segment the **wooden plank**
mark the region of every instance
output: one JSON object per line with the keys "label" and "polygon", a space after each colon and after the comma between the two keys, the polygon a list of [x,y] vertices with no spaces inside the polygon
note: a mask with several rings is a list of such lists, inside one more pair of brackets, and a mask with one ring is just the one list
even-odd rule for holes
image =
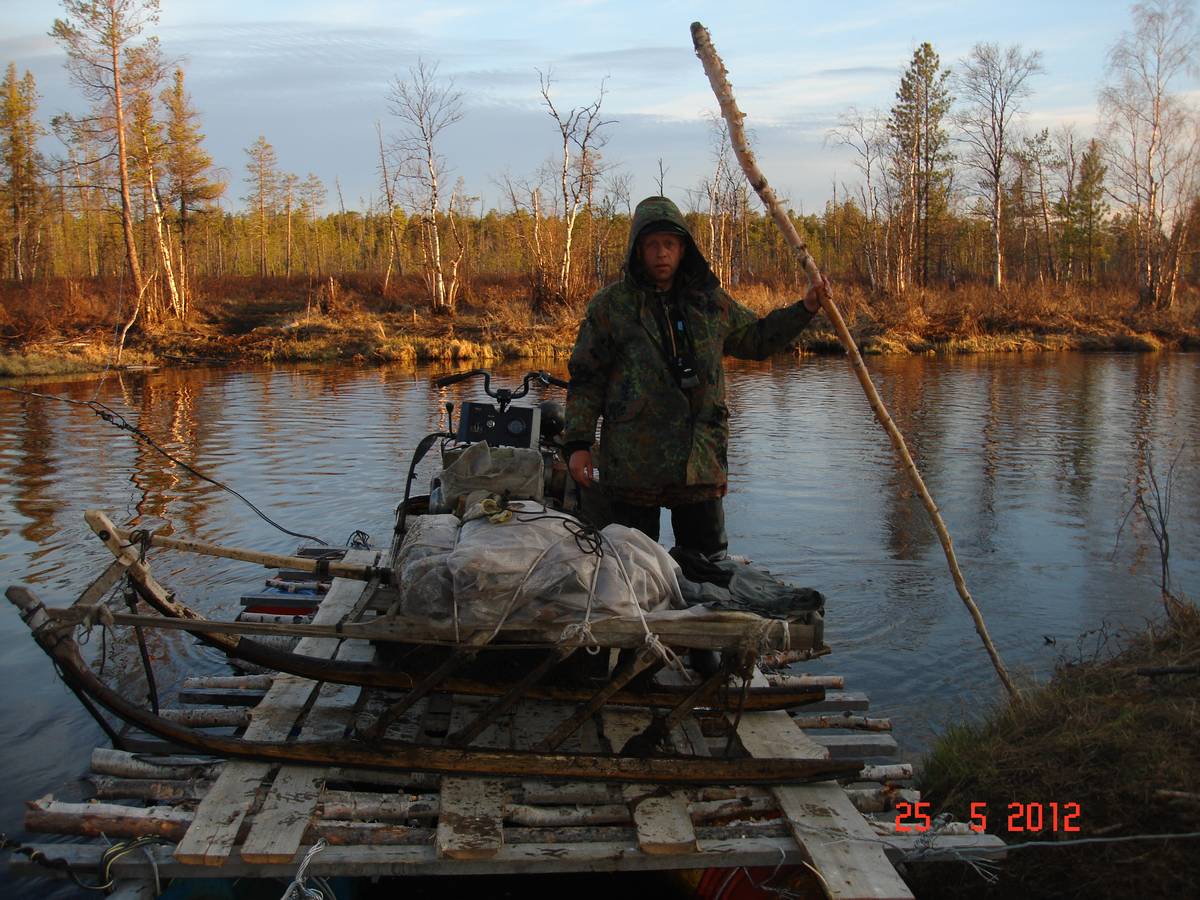
{"label": "wooden plank", "polygon": [[[231,761],[226,764],[211,790],[200,803],[191,827],[176,848],[175,857],[182,862],[207,866],[221,866],[230,858],[243,821],[257,797],[259,787],[271,772],[270,764],[242,761]],[[285,740],[318,686],[317,682],[285,674],[277,677],[261,703],[252,711],[252,720],[245,733],[247,740]],[[368,588],[361,582],[337,579],[314,618],[315,624],[335,625],[353,611]],[[312,656],[331,657],[340,643],[336,638],[305,638],[297,645],[296,652]],[[376,557],[372,551],[354,551],[347,555],[347,561],[367,565]]]}
{"label": "wooden plank", "polygon": [[[892,900],[909,900],[911,893],[888,859],[877,836],[854,806],[841,787],[834,782],[776,787],[771,790],[786,817],[793,836],[820,874],[830,898],[888,898]],[[828,758],[828,751],[801,731],[785,711],[745,713],[738,724],[738,738],[750,755],[812,759]]]}
{"label": "wooden plank", "polygon": [[[507,844],[491,859],[457,860],[438,858],[433,845],[361,846],[330,846],[313,859],[308,873],[320,877],[351,875],[361,877],[414,875],[531,874],[587,872],[644,871],[684,868],[799,865],[807,859],[791,837],[760,836],[751,838],[700,840],[698,852],[655,856],[631,852],[628,842],[546,843]],[[879,837],[882,847],[897,859],[917,846],[917,840],[930,845],[928,858],[954,859],[960,853],[984,853],[991,859],[1004,858],[1004,842],[994,835],[936,836],[931,842],[928,835]],[[209,875],[175,861],[166,847],[148,847],[145,853],[123,855],[112,864],[112,872],[118,879],[153,878],[156,867],[161,878],[189,878]],[[97,844],[40,843],[33,846],[48,858],[63,858],[77,871],[94,872],[105,848]],[[222,875],[228,877],[281,878],[289,880],[295,876],[295,864],[251,864],[232,857]],[[13,875],[43,876],[56,874],[22,856],[14,855],[8,865]]]}
{"label": "wooden plank", "polygon": [[[296,859],[306,830],[316,814],[328,772],[326,768],[305,766],[282,766],[240,850],[241,858],[249,862],[272,863]],[[341,740],[351,721],[361,688],[349,685],[324,684],[300,734],[302,740]],[[346,642],[338,652],[337,658],[355,661],[369,661],[374,655],[374,647],[361,642]]]}
{"label": "wooden plank", "polygon": [[831,733],[821,730],[804,732],[810,740],[825,748],[829,753],[829,758],[838,759],[889,756],[895,755],[898,751],[898,744],[891,735],[883,733],[849,733],[845,734]]}
{"label": "wooden plank", "polygon": [[239,829],[249,807],[254,801],[258,790],[270,768],[258,763],[232,760],[225,763],[217,780],[198,806],[196,815],[183,840],[177,845],[174,855],[179,862],[198,866],[221,866],[230,855]]}
{"label": "wooden plank", "polygon": [[[221,866],[231,854],[244,819],[257,797],[259,787],[272,771],[271,764],[237,760],[231,760],[225,764],[213,787],[200,803],[193,824],[175,850],[176,859],[197,865]],[[289,675],[281,675],[258,707],[252,711],[252,720],[245,733],[246,739],[279,740],[287,738],[295,722],[306,706],[317,683]]]}
{"label": "wooden plank", "polygon": [[504,783],[496,779],[464,778],[442,778],[440,798],[440,806],[435,843],[437,858],[460,860],[489,859],[497,854],[503,845],[503,818],[507,795]]}
{"label": "wooden plank", "polygon": [[634,806],[633,813],[639,847],[644,853],[658,855],[696,851],[698,847],[697,837],[689,814],[687,797],[681,792],[676,791],[663,796],[652,796],[642,800]]}
{"label": "wooden plank", "polygon": [[[656,855],[689,852],[697,850],[697,839],[688,809],[688,798],[684,792],[676,791],[647,796],[643,786],[637,790],[638,799],[633,802],[633,818],[636,829],[639,849],[644,853]],[[605,707],[600,713],[603,735],[613,752],[618,752],[630,738],[643,732],[653,719],[649,711],[631,708]]]}

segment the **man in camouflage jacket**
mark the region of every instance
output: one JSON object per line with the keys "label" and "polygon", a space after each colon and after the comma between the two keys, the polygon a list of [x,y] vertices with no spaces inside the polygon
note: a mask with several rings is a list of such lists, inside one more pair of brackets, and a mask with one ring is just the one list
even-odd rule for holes
{"label": "man in camouflage jacket", "polygon": [[729,425],[722,356],[761,360],[785,348],[820,309],[820,285],[811,289],[803,300],[761,318],[726,294],[695,243],[677,206],[666,197],[650,197],[638,204],[632,221],[623,278],[599,291],[590,302],[569,362],[570,385],[567,399],[565,445],[572,477],[583,486],[594,484],[591,450],[598,419],[603,417],[598,460],[601,486],[611,505],[614,520],[658,538],[660,506],[670,507],[677,545],[713,556],[723,554],[726,547],[722,499],[726,492]]}

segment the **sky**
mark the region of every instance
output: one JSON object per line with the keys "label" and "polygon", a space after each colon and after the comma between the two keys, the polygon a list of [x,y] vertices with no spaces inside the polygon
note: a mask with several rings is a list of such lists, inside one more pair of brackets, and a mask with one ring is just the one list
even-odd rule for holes
{"label": "sky", "polygon": [[[156,33],[166,56],[181,63],[206,136],[205,146],[231,183],[223,204],[232,209],[244,208],[246,149],[262,134],[275,147],[282,170],[321,177],[334,207],[339,182],[346,207],[361,209],[379,198],[377,121],[388,136],[400,130],[386,103],[389,89],[419,58],[438,65],[438,74],[462,93],[465,116],[443,132],[440,148],[450,174],[486,207],[502,206],[502,178],[528,179],[555,151],[559,132],[540,101],[538,71],[553,73],[552,97],[561,110],[589,104],[604,86],[602,117],[612,121],[603,158],[631,177],[634,199],[657,192],[658,160],[665,166],[665,192],[683,205],[712,167],[710,118],[719,110],[691,45],[689,26],[697,18],[708,28],[727,68],[763,172],[796,210],[820,210],[835,184],[854,187],[858,176],[848,151],[828,136],[849,108],[887,110],[915,46],[928,40],[951,70],[981,40],[1042,52],[1044,72],[1032,80],[1024,126],[1033,130],[1072,122],[1084,137],[1096,130],[1096,96],[1104,78],[1107,51],[1131,23],[1128,0],[934,0],[764,3],[630,2],[626,0],[384,2],[380,0],[162,0]],[[62,10],[55,0],[0,0],[0,64],[34,72],[40,95],[39,119],[86,109],[64,69],[65,54],[47,33]],[[45,151],[61,149],[48,137]]]}

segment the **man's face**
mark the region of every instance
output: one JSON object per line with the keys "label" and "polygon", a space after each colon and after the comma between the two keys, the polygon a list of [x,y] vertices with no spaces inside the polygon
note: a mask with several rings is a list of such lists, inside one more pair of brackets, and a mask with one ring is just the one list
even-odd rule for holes
{"label": "man's face", "polygon": [[639,237],[638,248],[640,258],[655,286],[661,290],[666,290],[671,286],[673,278],[683,259],[685,247],[683,237],[677,234],[665,232],[653,232]]}

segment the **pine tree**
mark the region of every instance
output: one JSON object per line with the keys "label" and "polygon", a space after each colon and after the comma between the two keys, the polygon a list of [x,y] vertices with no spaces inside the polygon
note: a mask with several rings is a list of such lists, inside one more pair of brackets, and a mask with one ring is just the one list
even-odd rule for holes
{"label": "pine tree", "polygon": [[1069,227],[1072,233],[1073,243],[1087,281],[1094,282],[1096,277],[1096,266],[1104,260],[1103,229],[1107,208],[1104,182],[1107,168],[1103,160],[1102,146],[1094,138],[1089,144],[1081,159],[1078,182],[1073,192],[1068,214]]}
{"label": "pine tree", "polygon": [[162,164],[166,180],[167,201],[178,210],[180,249],[180,282],[185,286],[191,279],[190,256],[190,234],[191,214],[204,208],[224,194],[227,185],[214,174],[212,159],[203,147],[204,134],[200,130],[198,115],[184,86],[184,71],[177,67],[174,71],[171,85],[159,96],[166,115],[166,144]]}
{"label": "pine tree", "polygon": [[902,216],[907,225],[905,237],[909,251],[905,255],[912,263],[922,285],[928,284],[930,263],[932,223],[944,215],[950,171],[949,137],[942,124],[952,104],[948,86],[950,71],[941,69],[939,57],[929,42],[924,42],[914,52],[908,68],[902,76],[887,128],[893,139],[894,173],[902,187]]}
{"label": "pine tree", "polygon": [[267,251],[268,225],[268,215],[272,214],[277,204],[280,181],[280,174],[277,168],[277,158],[274,148],[262,135],[245,151],[248,157],[246,181],[252,191],[243,199],[252,206],[255,217],[255,234],[257,238],[259,251],[259,274],[264,277],[268,274]]}
{"label": "pine tree", "polygon": [[33,74],[28,71],[18,81],[16,65],[10,62],[0,89],[0,140],[3,146],[0,152],[0,175],[3,179],[4,209],[12,215],[8,224],[10,256],[6,269],[13,279],[22,280],[29,276],[32,268],[32,252],[28,242],[37,215],[38,175],[41,160],[35,144],[42,131],[35,119],[37,95]]}

